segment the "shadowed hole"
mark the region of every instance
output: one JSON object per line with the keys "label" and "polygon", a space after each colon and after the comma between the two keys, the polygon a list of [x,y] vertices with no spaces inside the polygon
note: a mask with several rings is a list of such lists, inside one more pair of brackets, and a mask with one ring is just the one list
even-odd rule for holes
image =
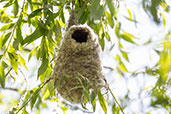
{"label": "shadowed hole", "polygon": [[87,42],[88,36],[88,32],[83,29],[79,29],[81,30],[75,30],[72,35],[72,38],[76,40],[76,41],[80,43],[85,42]]}

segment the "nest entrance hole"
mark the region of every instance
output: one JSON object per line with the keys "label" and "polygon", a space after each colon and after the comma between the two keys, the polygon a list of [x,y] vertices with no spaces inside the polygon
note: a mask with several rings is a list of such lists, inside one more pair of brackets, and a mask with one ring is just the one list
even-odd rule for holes
{"label": "nest entrance hole", "polygon": [[83,29],[78,29],[80,30],[75,30],[72,34],[72,38],[78,42],[80,43],[87,42],[88,38],[88,32],[87,31]]}

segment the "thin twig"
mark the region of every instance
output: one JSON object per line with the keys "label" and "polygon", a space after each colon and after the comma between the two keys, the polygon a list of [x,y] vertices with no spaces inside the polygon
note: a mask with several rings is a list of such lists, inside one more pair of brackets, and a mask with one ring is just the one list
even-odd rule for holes
{"label": "thin twig", "polygon": [[10,70],[5,74],[5,77],[7,77],[7,75],[11,72],[12,68],[8,69]]}
{"label": "thin twig", "polygon": [[114,94],[111,89],[110,90],[109,84],[108,84],[106,79],[104,79],[105,83],[105,87],[108,91],[109,89],[109,91],[113,97],[115,101],[119,107],[119,108],[123,114],[125,114],[122,107],[117,100]]}
{"label": "thin twig", "polygon": [[125,114],[122,107],[121,106],[117,100],[111,89],[108,87],[109,92],[110,92],[118,106],[119,106],[119,108],[123,114]]}
{"label": "thin twig", "polygon": [[109,66],[102,66],[105,68],[110,70],[114,70],[115,69]]}
{"label": "thin twig", "polygon": [[[5,87],[4,90],[9,90],[17,92],[19,91],[17,88]],[[1,88],[1,87],[0,86],[0,88]]]}
{"label": "thin twig", "polygon": [[[6,48],[3,55],[5,55],[8,49],[14,35],[15,29],[17,25],[17,23],[19,19],[18,17],[18,19],[13,28],[12,33],[10,36],[10,39]],[[20,17],[23,12],[23,10],[26,0],[24,0],[23,3],[20,14],[19,16]]]}
{"label": "thin twig", "polygon": [[[37,86],[39,87],[37,90],[39,89],[39,91],[53,78],[49,78],[49,79]],[[36,95],[33,93],[32,95],[26,103],[22,105],[22,107],[15,113],[17,114],[30,102],[33,95]],[[38,91],[36,94],[37,95],[39,93]]]}

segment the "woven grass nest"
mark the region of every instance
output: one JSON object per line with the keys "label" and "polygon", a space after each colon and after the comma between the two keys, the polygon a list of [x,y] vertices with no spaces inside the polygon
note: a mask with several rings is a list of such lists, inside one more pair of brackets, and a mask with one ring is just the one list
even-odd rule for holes
{"label": "woven grass nest", "polygon": [[105,79],[101,63],[100,56],[101,49],[98,41],[98,37],[97,36],[89,26],[83,25],[73,25],[67,30],[65,34],[59,50],[55,59],[55,65],[53,75],[54,81],[55,79],[55,86],[58,81],[59,83],[58,87],[57,85],[57,90],[60,95],[65,99],[72,103],[73,104],[78,104],[82,102],[83,90],[83,88],[87,88],[89,92],[91,90],[98,92],[105,84],[104,79]]}

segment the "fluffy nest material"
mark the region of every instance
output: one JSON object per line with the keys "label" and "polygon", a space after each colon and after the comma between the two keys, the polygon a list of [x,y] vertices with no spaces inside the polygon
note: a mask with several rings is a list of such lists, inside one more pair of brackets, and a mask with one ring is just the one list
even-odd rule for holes
{"label": "fluffy nest material", "polygon": [[83,25],[73,25],[67,30],[65,34],[56,58],[55,61],[55,65],[53,73],[53,77],[55,81],[55,86],[57,82],[60,82],[57,88],[58,93],[65,99],[69,101],[73,104],[78,104],[82,102],[83,91],[83,87],[88,87],[88,90],[93,90],[97,92],[99,90],[105,85],[104,79],[104,75],[101,63],[100,56],[101,49],[99,45],[98,38],[97,36],[89,26]]}

